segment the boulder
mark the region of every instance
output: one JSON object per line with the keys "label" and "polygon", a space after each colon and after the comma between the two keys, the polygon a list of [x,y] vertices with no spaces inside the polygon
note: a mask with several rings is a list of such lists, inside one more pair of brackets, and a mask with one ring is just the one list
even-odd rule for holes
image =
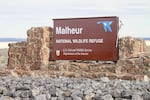
{"label": "boulder", "polygon": [[9,46],[8,57],[8,69],[14,69],[18,68],[26,70],[47,70],[47,69],[51,55],[50,56],[52,45],[52,28],[50,27],[33,27],[27,31],[27,41],[25,42],[10,43]]}
{"label": "boulder", "polygon": [[119,39],[119,58],[126,58],[139,57],[139,55],[145,52],[147,47],[146,48],[146,44],[144,40],[142,39],[130,37],[123,37]]}

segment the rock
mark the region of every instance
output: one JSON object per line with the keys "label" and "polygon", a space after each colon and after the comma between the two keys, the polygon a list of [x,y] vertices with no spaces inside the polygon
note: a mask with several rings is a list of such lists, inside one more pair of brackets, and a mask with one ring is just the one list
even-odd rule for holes
{"label": "rock", "polygon": [[106,83],[110,81],[108,77],[102,77],[99,79],[103,82],[107,82]]}
{"label": "rock", "polygon": [[142,94],[143,100],[150,100],[150,92],[146,92],[148,93],[144,93],[143,96]]}
{"label": "rock", "polygon": [[132,97],[132,93],[129,91],[122,91],[121,94],[122,97],[127,99],[131,99]]}
{"label": "rock", "polygon": [[56,96],[56,89],[50,89],[49,92],[53,98],[54,97]]}
{"label": "rock", "polygon": [[[36,96],[35,95],[34,100],[47,100],[47,98],[45,94],[41,94]],[[49,98],[49,100],[50,100],[50,99]]]}
{"label": "rock", "polygon": [[46,92],[46,96],[48,100],[52,99],[51,98],[51,94],[47,93]]}
{"label": "rock", "polygon": [[64,91],[60,90],[62,89],[57,89],[56,93],[56,97],[57,96],[59,97],[63,95]]}
{"label": "rock", "polygon": [[63,95],[66,97],[72,96],[71,95],[72,92],[70,91],[64,91]]}
{"label": "rock", "polygon": [[74,100],[70,97],[65,97],[64,100]]}
{"label": "rock", "polygon": [[94,98],[96,99],[93,100],[103,100],[102,97],[98,97],[100,96]]}
{"label": "rock", "polygon": [[149,82],[150,80],[150,78],[146,75],[144,75],[144,81]]}
{"label": "rock", "polygon": [[74,90],[71,95],[72,98],[81,97],[82,99],[83,95],[83,92],[82,92],[79,90]]}
{"label": "rock", "polygon": [[121,92],[123,92],[119,89],[115,89],[112,94],[113,97],[117,98],[121,98]]}
{"label": "rock", "polygon": [[52,47],[52,28],[48,27],[36,27],[29,29],[27,32],[27,42],[23,42],[11,43],[9,44],[8,57],[9,55],[8,64],[8,68],[10,69],[14,69],[19,68],[25,70],[39,70],[39,69],[43,70],[47,70],[50,57],[51,57],[50,52],[51,54],[50,50]]}
{"label": "rock", "polygon": [[120,98],[116,98],[113,100],[132,100],[130,99]]}
{"label": "rock", "polygon": [[57,100],[59,98],[57,97],[52,97],[51,100]]}
{"label": "rock", "polygon": [[7,96],[2,96],[1,95],[0,100],[15,100],[11,97]]}
{"label": "rock", "polygon": [[12,92],[8,90],[4,90],[3,93],[4,96],[7,96],[12,97],[13,95],[13,93]]}
{"label": "rock", "polygon": [[[0,81],[4,81],[2,82],[4,83],[0,82],[0,88],[3,92],[0,93],[0,100],[8,100],[5,98],[9,98],[13,100],[61,100],[148,100],[150,99],[149,82],[147,82],[139,80],[134,81],[133,79],[132,81],[126,80],[117,79],[113,80],[109,80],[109,82],[104,82],[100,80],[100,78],[98,78],[99,80],[96,81],[92,79],[83,78],[77,79],[79,78],[67,78],[63,77],[59,78],[35,78],[27,77],[24,79],[25,78],[0,77]],[[38,84],[29,84],[24,82],[27,79]],[[20,87],[24,86],[31,87],[27,89],[26,88],[18,89],[16,91],[16,87]],[[78,85],[82,85],[83,84],[82,88],[78,88]],[[62,87],[66,87],[66,90],[63,90]],[[92,88],[96,86],[98,88]],[[14,91],[13,89],[14,86]]]}
{"label": "rock", "polygon": [[139,95],[136,94],[132,95],[132,100],[143,100],[143,98]]}
{"label": "rock", "polygon": [[14,100],[21,100],[23,99],[19,97],[15,97],[17,98],[14,98]]}
{"label": "rock", "polygon": [[90,94],[85,95],[85,100],[92,100],[95,96],[95,94],[94,93],[90,93]]}
{"label": "rock", "polygon": [[19,42],[15,43],[11,43],[9,44],[8,57],[9,57],[8,60],[8,68],[10,69],[19,68],[23,68],[23,70],[25,66],[24,66],[26,58],[26,49],[25,51],[26,47],[26,42]]}
{"label": "rock", "polygon": [[13,97],[20,97],[21,93],[21,91],[16,91],[13,93]]}
{"label": "rock", "polygon": [[119,57],[122,58],[127,58],[138,57],[139,55],[140,54],[146,51],[146,47],[147,49],[145,41],[141,39],[130,37],[122,37],[124,38],[120,38],[119,41]]}
{"label": "rock", "polygon": [[107,94],[103,96],[102,99],[103,100],[114,100],[112,96],[113,95]]}
{"label": "rock", "polygon": [[17,86],[16,88],[16,92],[18,90],[24,90],[22,91],[29,90],[30,90],[30,87],[28,86]]}
{"label": "rock", "polygon": [[85,100],[92,100],[92,99],[89,95],[85,95]]}
{"label": "rock", "polygon": [[65,100],[65,97],[64,96],[60,96],[56,99],[61,100]]}
{"label": "rock", "polygon": [[99,97],[103,95],[101,94],[103,94],[101,90],[97,90],[96,93],[96,97]]}
{"label": "rock", "polygon": [[3,94],[4,91],[7,91],[7,88],[2,86],[0,86],[0,94]]}
{"label": "rock", "polygon": [[74,95],[73,100],[84,100],[80,97],[75,96]]}
{"label": "rock", "polygon": [[33,89],[31,90],[32,94],[33,97],[39,95],[40,93],[40,91],[38,87],[37,89]]}
{"label": "rock", "polygon": [[30,91],[21,91],[20,97],[25,98],[31,97],[32,96],[32,92]]}
{"label": "rock", "polygon": [[94,90],[90,87],[84,90],[84,95],[86,95],[92,93]]}

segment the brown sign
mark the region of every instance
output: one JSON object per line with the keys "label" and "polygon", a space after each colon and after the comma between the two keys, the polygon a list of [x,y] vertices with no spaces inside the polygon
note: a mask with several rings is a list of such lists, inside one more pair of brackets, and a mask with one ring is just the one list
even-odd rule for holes
{"label": "brown sign", "polygon": [[56,60],[100,60],[107,61],[105,60],[117,61],[118,59],[118,52],[117,41],[118,29],[119,27],[118,22],[119,18],[114,16],[115,17],[103,17],[83,18],[78,18],[58,19],[54,19],[54,30],[53,53],[53,59]]}

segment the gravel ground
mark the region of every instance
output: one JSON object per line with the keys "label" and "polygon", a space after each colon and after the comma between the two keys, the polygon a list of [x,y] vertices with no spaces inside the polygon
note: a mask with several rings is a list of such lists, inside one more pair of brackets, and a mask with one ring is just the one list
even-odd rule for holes
{"label": "gravel ground", "polygon": [[20,78],[16,78],[9,76],[5,77],[0,77],[0,100],[150,100],[150,82],[138,81],[139,80],[134,81],[120,80],[110,80],[106,77],[96,78],[98,79],[94,79],[80,78],[82,79],[72,78],[61,77],[57,78],[35,78],[24,76]]}

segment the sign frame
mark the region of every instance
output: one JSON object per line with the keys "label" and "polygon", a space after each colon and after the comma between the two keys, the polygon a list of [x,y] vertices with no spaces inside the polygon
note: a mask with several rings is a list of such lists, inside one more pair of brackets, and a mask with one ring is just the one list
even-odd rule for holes
{"label": "sign frame", "polygon": [[108,17],[98,17],[78,18],[71,18],[57,19],[53,19],[54,23],[53,36],[53,46],[52,59],[55,60],[94,60],[99,61],[97,60],[106,61],[117,61],[119,58],[119,49],[117,44],[118,42],[119,21],[119,18],[116,16],[110,16]]}

